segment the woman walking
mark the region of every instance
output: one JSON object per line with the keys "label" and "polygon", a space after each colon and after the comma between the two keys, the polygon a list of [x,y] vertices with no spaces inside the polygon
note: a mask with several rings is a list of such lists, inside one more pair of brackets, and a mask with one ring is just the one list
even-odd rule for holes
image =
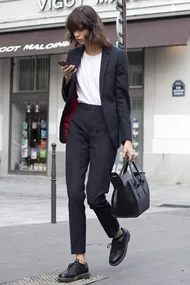
{"label": "woman walking", "polygon": [[[60,126],[60,141],[66,144],[66,180],[69,202],[69,215],[71,250],[71,254],[76,255],[75,261],[63,272],[59,274],[58,280],[61,282],[71,282],[80,279],[89,278],[90,275],[88,265],[85,258],[86,248],[86,221],[84,201],[86,189],[87,201],[91,209],[93,209],[108,237],[112,239],[109,261],[110,265],[115,266],[119,264],[124,258],[126,254],[130,235],[129,231],[120,227],[117,219],[113,216],[112,209],[106,198],[105,194],[109,192],[110,176],[118,149],[122,143],[124,146],[123,157],[128,156],[132,162],[134,155],[132,141],[130,111],[129,85],[128,76],[128,60],[126,51],[117,49],[111,45],[105,34],[104,28],[101,19],[91,6],[82,6],[77,8],[68,16],[67,23],[68,35],[70,42],[75,44],[75,48],[69,51],[67,62],[62,68],[64,75],[62,90],[62,94],[66,104],[63,113]],[[89,165],[89,170],[88,181],[85,190],[85,176]]]}

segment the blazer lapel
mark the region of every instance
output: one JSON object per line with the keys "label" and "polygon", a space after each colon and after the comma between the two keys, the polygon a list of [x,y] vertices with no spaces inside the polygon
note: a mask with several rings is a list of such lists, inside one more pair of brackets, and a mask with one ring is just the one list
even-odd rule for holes
{"label": "blazer lapel", "polygon": [[105,75],[109,61],[110,57],[110,54],[111,48],[107,47],[104,47],[102,53],[102,58],[100,72],[100,95],[102,99],[103,95],[103,92],[105,79]]}

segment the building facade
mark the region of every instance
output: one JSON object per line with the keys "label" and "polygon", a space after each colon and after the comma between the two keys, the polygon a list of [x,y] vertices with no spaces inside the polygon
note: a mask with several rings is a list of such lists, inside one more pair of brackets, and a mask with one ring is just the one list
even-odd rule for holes
{"label": "building facade", "polygon": [[[116,25],[116,0],[32,0],[7,1],[3,0],[0,4],[0,174],[14,173],[21,174],[40,174],[49,175],[51,168],[51,143],[55,142],[57,146],[57,175],[64,176],[65,146],[59,143],[59,124],[64,104],[61,95],[61,85],[63,75],[57,62],[65,58],[70,47],[65,38],[65,21],[68,15],[76,6],[84,4],[90,5],[97,11],[104,22],[107,33],[113,44],[117,42]],[[189,129],[190,113],[188,106],[190,102],[190,84],[188,79],[190,72],[190,14],[190,1],[182,0],[150,1],[136,0],[127,2],[127,42],[130,67],[130,90],[132,106],[133,141],[137,164],[147,173],[147,177],[152,180],[173,183],[190,183],[188,169],[190,157],[190,133]]]}

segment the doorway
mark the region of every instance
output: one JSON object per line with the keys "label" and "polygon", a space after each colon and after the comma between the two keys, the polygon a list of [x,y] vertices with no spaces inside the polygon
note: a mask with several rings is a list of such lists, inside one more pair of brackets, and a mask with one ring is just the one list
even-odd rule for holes
{"label": "doorway", "polygon": [[141,170],[143,169],[143,99],[142,97],[140,98],[132,98],[131,100],[132,110],[131,114],[132,126],[133,142],[133,146],[135,154],[135,163],[136,163],[138,168]]}
{"label": "doorway", "polygon": [[[141,89],[131,89],[130,91],[131,103],[131,114],[132,128],[132,132],[133,146],[135,154],[135,162],[139,170],[143,170],[143,118],[144,114],[143,97],[143,90]],[[117,171],[118,172],[121,170],[123,162],[122,153],[123,155],[123,146],[121,146],[118,150],[117,155],[113,169],[113,171]]]}
{"label": "doorway", "polygon": [[10,120],[10,128],[9,159],[9,172],[24,173],[36,173],[45,174],[47,173],[48,129],[48,115],[49,93],[50,57],[43,55],[41,56],[36,56],[13,58],[11,63],[11,89]]}

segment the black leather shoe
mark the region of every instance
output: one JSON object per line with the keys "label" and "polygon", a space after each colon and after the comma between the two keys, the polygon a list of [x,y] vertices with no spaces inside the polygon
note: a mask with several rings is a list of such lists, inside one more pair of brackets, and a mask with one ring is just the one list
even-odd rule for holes
{"label": "black leather shoe", "polygon": [[112,266],[116,266],[120,264],[122,262],[126,255],[129,241],[130,241],[130,233],[126,229],[122,229],[123,233],[123,235],[118,239],[113,239],[111,244],[108,245],[108,249],[111,245],[111,249],[109,259],[109,264]]}
{"label": "black leather shoe", "polygon": [[67,270],[59,274],[58,279],[59,282],[71,282],[76,281],[82,279],[86,279],[90,278],[89,268],[88,267],[87,263],[83,265],[84,264],[79,263],[79,261],[77,260],[73,263],[69,264]]}

